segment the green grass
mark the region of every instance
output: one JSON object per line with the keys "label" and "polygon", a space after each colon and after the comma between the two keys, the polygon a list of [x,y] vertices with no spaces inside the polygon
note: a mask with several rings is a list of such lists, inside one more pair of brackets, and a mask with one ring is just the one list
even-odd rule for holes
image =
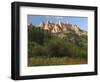
{"label": "green grass", "polygon": [[42,66],[55,65],[69,65],[82,64],[87,64],[87,60],[86,59],[76,58],[62,57],[48,57],[34,56],[36,57],[32,57],[28,58],[28,66]]}

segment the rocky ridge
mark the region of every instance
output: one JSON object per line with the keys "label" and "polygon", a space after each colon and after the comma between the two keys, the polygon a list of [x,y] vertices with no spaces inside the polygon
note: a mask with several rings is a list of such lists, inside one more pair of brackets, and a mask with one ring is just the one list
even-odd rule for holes
{"label": "rocky ridge", "polygon": [[53,33],[63,32],[74,31],[77,33],[80,33],[82,30],[81,31],[80,26],[79,28],[76,24],[64,23],[60,21],[56,23],[52,23],[49,21],[45,21],[47,22],[41,22],[39,26],[40,28],[40,29],[49,31]]}

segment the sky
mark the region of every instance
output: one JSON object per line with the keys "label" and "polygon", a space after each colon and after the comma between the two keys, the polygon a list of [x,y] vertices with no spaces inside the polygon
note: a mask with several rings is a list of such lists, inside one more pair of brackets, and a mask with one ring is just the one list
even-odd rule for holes
{"label": "sky", "polygon": [[68,23],[75,24],[82,29],[86,31],[87,31],[88,27],[88,18],[87,17],[83,17],[69,16],[56,16],[42,15],[28,15],[28,23],[31,23],[36,26],[40,26],[39,25],[42,21],[47,22],[45,21],[49,21],[53,23],[57,23],[59,20],[64,23]]}

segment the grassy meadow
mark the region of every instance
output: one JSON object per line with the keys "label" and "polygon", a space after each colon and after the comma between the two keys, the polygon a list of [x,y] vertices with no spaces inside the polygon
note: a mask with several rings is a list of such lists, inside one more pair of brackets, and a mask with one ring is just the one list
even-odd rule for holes
{"label": "grassy meadow", "polygon": [[68,65],[81,64],[86,64],[87,62],[87,60],[86,59],[76,58],[60,57],[62,58],[56,57],[32,57],[28,59],[28,66],[42,66],[55,65]]}

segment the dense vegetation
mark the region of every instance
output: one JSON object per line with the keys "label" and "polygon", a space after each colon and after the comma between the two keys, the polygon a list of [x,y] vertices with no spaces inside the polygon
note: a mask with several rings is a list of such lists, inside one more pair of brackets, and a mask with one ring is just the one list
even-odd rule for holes
{"label": "dense vegetation", "polygon": [[[64,32],[56,33],[51,33],[48,31],[44,31],[42,30],[38,27],[33,26],[29,26],[28,29],[28,57],[29,61],[28,64],[29,66],[38,65],[48,65],[65,64],[74,64],[67,61],[68,60],[70,60],[67,58],[76,59],[87,60],[87,35],[82,32],[81,35],[76,34],[74,31],[67,32],[65,33],[66,32],[62,33]],[[81,63],[83,63],[78,61],[76,64]],[[56,63],[51,63],[53,62],[55,61],[56,61],[56,62]],[[40,62],[39,64],[36,62]],[[65,60],[66,59],[66,62],[64,62]],[[57,61],[59,61],[58,64]],[[62,60],[60,59],[62,58]],[[54,61],[53,60],[54,58]],[[60,61],[61,60],[61,63]],[[86,61],[85,62],[86,64]]]}

